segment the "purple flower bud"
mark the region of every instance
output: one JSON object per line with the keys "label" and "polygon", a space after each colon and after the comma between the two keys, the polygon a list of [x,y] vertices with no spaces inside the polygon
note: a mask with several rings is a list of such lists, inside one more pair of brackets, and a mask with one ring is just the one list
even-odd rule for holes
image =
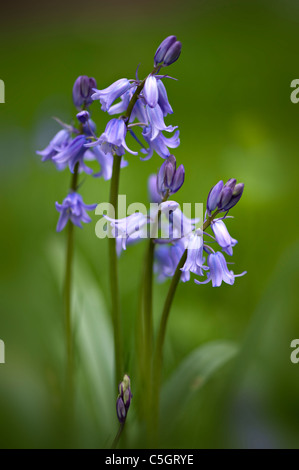
{"label": "purple flower bud", "polygon": [[180,189],[184,182],[185,174],[185,170],[183,165],[181,164],[177,169],[173,178],[172,185],[172,193],[175,193]]}
{"label": "purple flower bud", "polygon": [[223,188],[223,182],[221,179],[210,191],[208,196],[207,203],[207,207],[208,215],[210,216],[212,211],[214,211],[217,207],[219,203],[221,197],[221,193]]}
{"label": "purple flower bud", "polygon": [[223,189],[221,196],[221,199],[219,205],[219,209],[222,211],[227,211],[234,207],[240,199],[242,195],[244,188],[244,184],[242,183],[236,184],[236,180],[232,179],[230,179],[226,184]]}
{"label": "purple flower bud", "polygon": [[116,406],[117,416],[120,423],[122,424],[125,422],[127,413],[125,407],[123,400],[121,396],[120,395],[117,399]]}
{"label": "purple flower bud", "polygon": [[225,188],[229,188],[233,190],[231,191],[233,191],[236,184],[236,179],[232,178],[230,179],[226,182],[224,186]]}
{"label": "purple flower bud", "polygon": [[128,375],[124,375],[123,381],[119,384],[119,396],[118,396],[116,405],[118,420],[119,418],[120,423],[124,423],[126,418],[127,413],[129,409],[132,397],[132,395],[130,385],[130,379]]}
{"label": "purple flower bud", "polygon": [[97,84],[95,79],[91,77],[85,76],[79,76],[76,80],[74,84],[72,93],[73,101],[74,105],[79,109],[83,106],[89,106],[92,102],[91,96],[93,92],[93,88],[96,88]]}
{"label": "purple flower bud", "polygon": [[176,160],[174,156],[170,155],[165,161],[162,165],[158,173],[157,180],[157,189],[159,193],[163,198],[168,195],[176,193],[182,185],[184,181],[185,173],[184,166],[182,165],[176,170]]}
{"label": "purple flower bud", "polygon": [[233,190],[229,187],[224,186],[224,187],[221,193],[221,197],[218,205],[219,209],[221,209],[227,205],[231,199],[232,197]]}
{"label": "purple flower bud", "polygon": [[156,66],[161,63],[163,62],[165,55],[172,44],[174,44],[176,41],[176,36],[172,36],[174,35],[167,37],[159,46],[155,54],[154,61],[154,65]]}
{"label": "purple flower bud", "polygon": [[85,124],[88,120],[90,116],[88,111],[82,110],[84,111],[78,112],[76,116],[77,118],[80,123]]}
{"label": "purple flower bud", "polygon": [[160,203],[162,200],[161,196],[158,192],[157,187],[157,175],[155,174],[151,174],[148,180],[148,186],[149,200],[151,201],[149,202],[161,204]]}
{"label": "purple flower bud", "polygon": [[164,66],[168,66],[175,62],[179,57],[181,53],[181,51],[182,45],[180,41],[177,41],[173,44],[172,44],[165,55],[163,63]]}
{"label": "purple flower bud", "polygon": [[156,78],[152,75],[149,75],[146,80],[145,83],[143,92],[146,103],[152,108],[153,108],[157,105],[158,101],[159,94],[158,91],[158,87]]}
{"label": "purple flower bud", "polygon": [[236,196],[232,196],[231,200],[230,201],[227,205],[222,208],[222,211],[227,211],[229,210],[237,204],[241,198],[243,192],[243,188],[240,193]]}
{"label": "purple flower bud", "polygon": [[238,195],[243,193],[244,188],[244,184],[243,183],[239,183],[235,185],[233,192],[233,196],[238,196]]}

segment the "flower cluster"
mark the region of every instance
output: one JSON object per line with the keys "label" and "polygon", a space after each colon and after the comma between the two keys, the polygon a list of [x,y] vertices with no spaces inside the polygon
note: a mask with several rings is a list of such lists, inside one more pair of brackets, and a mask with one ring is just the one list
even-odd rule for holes
{"label": "flower cluster", "polygon": [[[112,118],[108,123],[104,132],[99,138],[87,145],[91,147],[98,146],[105,155],[115,155],[122,156],[126,151],[134,155],[139,153],[127,147],[126,138],[128,133],[141,145],[141,154],[146,155],[141,159],[146,160],[152,157],[154,151],[164,159],[170,156],[169,148],[177,148],[180,143],[178,126],[166,125],[164,119],[168,114],[172,114],[173,110],[169,102],[165,86],[162,80],[168,76],[159,74],[160,69],[173,63],[178,59],[181,49],[181,43],[177,41],[175,36],[170,36],[159,46],[154,59],[154,69],[143,81],[139,80],[137,72],[135,79],[121,78],[103,90],[95,89],[91,98],[100,102],[102,110],[111,115],[121,114],[120,118]],[[146,143],[142,143],[133,130],[134,126],[142,128],[141,136]],[[136,95],[132,108],[128,115],[129,104]],[[177,131],[170,137],[166,137],[163,132],[171,133]]]}
{"label": "flower cluster", "polygon": [[84,172],[89,175],[93,173],[92,169],[86,165],[86,161],[97,160],[101,167],[101,171],[93,175],[97,177],[102,177],[106,180],[110,179],[112,174],[113,159],[108,159],[99,148],[90,149],[86,147],[90,140],[96,131],[96,127],[90,116],[88,109],[92,102],[91,96],[96,85],[96,79],[85,76],[80,76],[75,81],[72,94],[74,106],[80,111],[76,114],[78,126],[68,125],[57,119],[62,128],[53,138],[45,149],[36,152],[42,156],[42,161],[52,161],[58,170],[63,170],[68,167],[71,173],[73,174],[71,188],[68,194],[61,204],[56,201],[56,208],[60,215],[56,229],[59,233],[65,227],[68,221],[81,228],[82,226],[81,222],[88,223],[91,219],[85,210],[93,210],[97,204],[88,205],[84,204],[82,197],[77,191],[76,177],[78,173]]}
{"label": "flower cluster", "polygon": [[[208,197],[206,215],[199,228],[197,224],[200,219],[190,219],[183,214],[175,201],[168,200],[169,196],[177,192],[181,187],[184,181],[185,172],[183,164],[176,168],[176,159],[172,154],[162,165],[157,175],[150,175],[148,184],[150,200],[157,204],[157,209],[147,214],[137,212],[125,218],[115,220],[105,216],[112,226],[112,233],[117,240],[118,254],[130,243],[154,235],[145,227],[159,225],[160,237],[154,234],[156,247],[155,252],[155,269],[159,282],[173,276],[184,253],[186,254],[185,264],[181,268],[181,280],[185,282],[190,280],[191,273],[200,276],[208,275],[205,281],[194,280],[198,284],[204,284],[211,281],[213,287],[219,287],[223,282],[233,285],[235,278],[246,274],[234,274],[228,267],[223,252],[229,256],[233,256],[233,248],[238,241],[231,237],[225,224],[225,220],[229,218],[228,211],[240,200],[244,187],[242,183],[237,184],[236,179],[231,179],[224,185],[222,181],[216,184],[211,190]],[[216,242],[219,246],[221,251],[216,251],[210,246],[209,241]],[[209,234],[205,231],[210,226],[214,235]],[[226,213],[221,217],[215,217],[222,212]]]}

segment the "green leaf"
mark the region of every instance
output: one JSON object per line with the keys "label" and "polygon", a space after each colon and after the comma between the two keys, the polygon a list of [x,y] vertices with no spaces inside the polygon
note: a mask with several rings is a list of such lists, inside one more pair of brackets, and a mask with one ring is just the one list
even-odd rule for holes
{"label": "green leaf", "polygon": [[[72,295],[72,316],[75,352],[75,379],[77,412],[83,420],[93,422],[106,435],[113,434],[116,420],[115,401],[118,391],[113,389],[114,354],[111,318],[102,293],[98,280],[80,254],[77,249],[75,255]],[[50,262],[57,279],[63,283],[64,247],[56,241],[50,244],[48,251]]]}
{"label": "green leaf", "polygon": [[161,415],[161,422],[171,426],[173,420],[178,418],[178,414],[183,412],[185,407],[192,396],[199,391],[209,378],[217,372],[223,365],[236,356],[238,348],[234,343],[226,341],[214,341],[203,345],[196,349],[186,358],[180,364],[169,379],[162,388],[160,413]]}

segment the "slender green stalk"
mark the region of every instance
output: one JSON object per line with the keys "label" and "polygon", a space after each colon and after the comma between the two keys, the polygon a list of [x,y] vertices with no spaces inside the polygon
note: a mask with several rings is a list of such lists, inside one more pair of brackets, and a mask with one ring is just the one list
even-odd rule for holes
{"label": "slender green stalk", "polygon": [[149,369],[145,372],[151,377],[151,361],[152,355],[153,333],[153,315],[152,311],[153,295],[153,272],[154,252],[155,246],[151,238],[148,246],[147,259],[144,280],[144,320],[145,342],[145,353],[147,360]]}
{"label": "slender green stalk", "polygon": [[[109,252],[110,284],[110,288],[112,304],[112,317],[114,333],[115,366],[115,379],[116,385],[124,373],[123,366],[122,340],[121,327],[120,301],[119,292],[119,284],[117,263],[116,240],[110,236],[109,239]],[[121,157],[114,155],[113,168],[110,191],[110,203],[114,208],[115,213],[111,216],[116,219],[118,216],[118,198],[119,182],[121,161]]]}
{"label": "slender green stalk", "polygon": [[124,428],[125,423],[121,423],[120,425],[117,433],[112,444],[111,449],[116,449],[121,436]]}
{"label": "slender green stalk", "polygon": [[[67,385],[68,389],[67,391],[70,402],[70,407],[72,406],[73,396],[73,339],[72,334],[71,307],[72,285],[72,272],[74,249],[74,226],[70,220],[67,227],[67,236],[66,259],[65,279],[64,290],[65,314],[66,342],[67,364]],[[73,175],[72,173],[70,188],[73,192],[77,189],[78,179],[78,164],[76,164]]]}
{"label": "slender green stalk", "polygon": [[[166,332],[167,323],[169,316],[173,300],[182,274],[181,269],[185,264],[187,257],[187,248],[183,254],[179,262],[171,282],[164,305],[161,318],[154,356],[153,371],[152,418],[152,432],[154,433],[158,425],[159,411],[159,395],[161,376],[163,357],[163,349]],[[202,230],[205,231],[219,212],[217,210],[212,216],[207,219],[203,226]]]}

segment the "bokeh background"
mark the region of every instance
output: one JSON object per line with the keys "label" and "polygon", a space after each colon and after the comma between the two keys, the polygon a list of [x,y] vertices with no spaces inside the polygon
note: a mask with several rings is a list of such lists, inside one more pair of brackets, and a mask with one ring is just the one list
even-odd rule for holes
{"label": "bokeh background", "polygon": [[[76,267],[75,330],[77,349],[77,411],[71,439],[67,438],[62,402],[64,359],[64,329],[61,303],[65,234],[55,234],[57,218],[54,203],[64,198],[69,184],[68,171],[58,173],[51,164],[42,164],[34,151],[44,148],[58,129],[52,115],[69,122],[76,116],[71,97],[72,84],[78,75],[94,76],[102,89],[120,77],[134,77],[136,66],[140,63],[140,77],[151,71],[154,52],[165,36],[175,34],[183,43],[182,56],[169,72],[180,80],[167,82],[168,95],[175,112],[166,123],[178,124],[181,132],[181,145],[175,152],[176,159],[186,167],[186,181],[177,198],[178,202],[205,202],[208,191],[218,180],[233,177],[245,183],[245,193],[228,224],[231,234],[240,241],[234,251],[235,272],[249,271],[232,286],[198,286],[191,282],[180,286],[170,318],[164,364],[164,399],[168,409],[162,421],[161,447],[210,448],[299,447],[299,364],[290,363],[291,340],[299,337],[298,296],[298,262],[299,254],[297,205],[299,133],[299,106],[290,102],[291,80],[298,78],[299,6],[297,0],[155,1],[148,3],[129,1],[94,2],[8,3],[1,7],[0,60],[0,78],[5,81],[6,103],[0,105],[1,277],[0,337],[6,344],[6,363],[0,365],[0,447],[108,447],[117,429],[114,404],[117,393],[112,386],[113,354],[107,272],[107,242],[96,238],[94,230],[98,217],[93,215],[93,222],[76,232]],[[140,271],[145,245],[129,247],[120,261],[123,321],[127,365],[134,393],[134,331]],[[156,154],[148,163],[129,155],[129,165],[121,174],[120,192],[127,195],[128,203],[147,200],[147,177],[163,163]],[[87,203],[107,201],[110,183],[88,177],[82,187],[82,194]],[[133,401],[127,425],[126,447],[143,446]],[[167,288],[167,283],[155,286],[155,314],[157,322]],[[92,113],[100,134],[108,118],[95,103]],[[202,366],[197,370],[196,353]],[[186,359],[196,349],[195,357]]]}

